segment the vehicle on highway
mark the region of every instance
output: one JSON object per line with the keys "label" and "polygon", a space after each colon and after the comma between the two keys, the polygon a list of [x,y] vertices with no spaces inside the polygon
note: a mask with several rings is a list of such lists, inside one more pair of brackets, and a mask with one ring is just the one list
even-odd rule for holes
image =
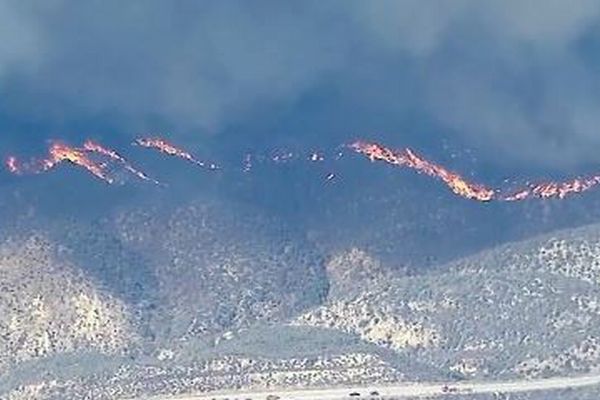
{"label": "vehicle on highway", "polygon": [[445,393],[458,393],[459,391],[460,390],[456,387],[447,385],[443,385],[445,386],[442,386],[442,392]]}

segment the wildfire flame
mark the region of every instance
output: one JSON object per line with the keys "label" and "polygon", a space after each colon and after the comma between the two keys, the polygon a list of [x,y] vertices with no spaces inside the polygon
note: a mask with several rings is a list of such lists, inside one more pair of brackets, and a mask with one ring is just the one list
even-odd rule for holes
{"label": "wildfire flame", "polygon": [[381,161],[394,165],[414,169],[421,173],[440,179],[456,194],[465,198],[486,202],[492,200],[513,202],[525,200],[531,198],[539,198],[543,199],[556,198],[562,199],[571,194],[582,193],[600,184],[600,175],[593,176],[588,178],[577,178],[562,182],[544,182],[530,185],[526,188],[517,190],[511,194],[504,195],[498,190],[491,189],[481,184],[469,182],[459,175],[421,157],[409,148],[399,151],[395,151],[377,143],[358,141],[348,145],[352,150],[367,157],[372,161]]}
{"label": "wildfire flame", "polygon": [[51,145],[49,149],[49,158],[42,160],[42,166],[41,171],[47,171],[64,162],[68,162],[83,168],[96,177],[110,184],[111,184],[115,181],[110,177],[106,171],[106,165],[98,163],[90,158],[85,150],[78,148],[69,146],[65,144],[56,142]]}
{"label": "wildfire flame", "polygon": [[523,189],[515,193],[503,197],[503,200],[508,201],[517,201],[532,197],[543,198],[541,199],[556,198],[562,199],[571,194],[575,194],[584,192],[600,184],[600,176],[593,176],[588,178],[578,178],[564,182],[551,182],[535,184],[526,189]]}
{"label": "wildfire flame", "polygon": [[137,138],[134,143],[142,147],[154,149],[171,156],[178,157],[188,161],[198,166],[207,168],[213,170],[218,169],[218,166],[212,163],[207,164],[204,162],[195,158],[191,153],[179,148],[163,139],[159,138]]}
{"label": "wildfire flame", "polygon": [[[409,148],[394,150],[374,142],[357,141],[344,147],[375,161],[379,161],[389,164],[414,170],[420,173],[440,180],[455,194],[464,198],[484,202],[494,201],[515,202],[532,198],[545,199],[555,198],[562,199],[572,194],[582,193],[600,185],[600,175],[596,175],[563,181],[552,181],[528,184],[521,188],[513,191],[500,190],[467,180],[463,176],[425,158]],[[8,157],[5,162],[6,169],[13,174],[38,173],[49,171],[66,162],[84,169],[97,178],[110,184],[114,183],[114,179],[111,175],[111,168],[116,163],[141,180],[161,184],[137,169],[124,157],[116,151],[91,140],[86,140],[82,147],[74,147],[61,142],[52,142],[48,150],[48,155],[45,159],[22,162],[14,156]],[[290,152],[281,152],[267,156],[245,155],[243,162],[243,172],[250,172],[253,167],[253,161],[281,164],[299,160],[315,163],[325,163],[327,158],[321,153],[314,151],[305,156]],[[146,148],[155,149],[165,154],[183,159],[195,165],[213,170],[218,169],[217,165],[198,160],[190,153],[160,138],[139,138],[133,143]],[[337,176],[332,172],[328,172],[324,180],[329,181]],[[339,152],[335,160],[339,160],[343,153]]]}
{"label": "wildfire flame", "polygon": [[371,143],[358,141],[351,144],[349,147],[358,153],[365,155],[372,161],[378,160],[395,165],[410,168],[427,175],[438,178],[444,182],[454,193],[465,198],[484,202],[491,201],[495,196],[495,191],[482,185],[469,182],[459,175],[425,159],[418,155],[412,150],[408,148],[401,151],[394,151],[376,143]]}
{"label": "wildfire flame", "polygon": [[152,182],[159,185],[159,182],[151,178],[141,171],[132,166],[126,159],[114,150],[105,147],[98,143],[91,140],[86,140],[84,144],[83,148],[87,151],[100,154],[105,156],[123,165],[125,169],[142,180]]}
{"label": "wildfire flame", "polygon": [[37,174],[48,171],[56,167],[60,164],[67,162],[84,169],[96,177],[110,184],[114,183],[114,178],[110,177],[109,169],[110,165],[105,162],[98,162],[89,155],[95,153],[122,164],[126,169],[141,179],[156,182],[152,180],[144,173],[136,169],[124,158],[115,151],[107,148],[95,142],[89,140],[85,142],[83,148],[75,147],[59,142],[52,142],[48,150],[49,154],[47,158],[40,160],[35,160],[25,164],[21,164],[17,158],[13,156],[9,157],[6,162],[7,169],[12,173],[20,175],[26,173]]}

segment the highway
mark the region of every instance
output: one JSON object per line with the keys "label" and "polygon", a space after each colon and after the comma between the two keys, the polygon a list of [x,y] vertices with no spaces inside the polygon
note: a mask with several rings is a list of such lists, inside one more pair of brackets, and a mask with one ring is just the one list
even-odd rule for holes
{"label": "highway", "polygon": [[564,377],[530,380],[498,381],[483,382],[413,383],[408,382],[394,385],[369,386],[323,389],[288,389],[265,391],[235,391],[206,393],[195,395],[187,395],[154,397],[153,400],[244,400],[248,399],[257,400],[277,399],[284,400],[337,400],[353,398],[389,398],[424,397],[441,396],[448,393],[463,394],[518,393],[573,388],[579,388],[600,385],[600,375],[587,375],[576,377]]}

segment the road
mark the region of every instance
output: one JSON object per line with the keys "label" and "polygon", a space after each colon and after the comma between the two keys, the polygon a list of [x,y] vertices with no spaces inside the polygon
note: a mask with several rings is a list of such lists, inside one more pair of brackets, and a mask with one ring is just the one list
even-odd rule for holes
{"label": "road", "polygon": [[[270,396],[278,396],[268,398],[278,398],[282,400],[338,400],[351,398],[388,397],[399,398],[414,397],[439,396],[445,394],[444,387],[454,393],[459,394],[512,393],[586,387],[600,384],[600,375],[586,375],[588,376],[525,380],[481,382],[442,383],[406,383],[394,385],[352,387],[327,389],[306,389],[259,391],[234,391],[205,394],[164,397],[155,397],[154,400],[229,400],[240,399],[265,400]],[[361,396],[351,397],[350,393],[357,393]],[[377,392],[379,396],[370,396],[372,392]]]}

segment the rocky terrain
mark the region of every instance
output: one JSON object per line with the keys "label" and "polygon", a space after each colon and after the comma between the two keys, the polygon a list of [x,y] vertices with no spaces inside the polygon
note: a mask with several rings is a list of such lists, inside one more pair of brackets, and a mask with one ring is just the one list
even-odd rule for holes
{"label": "rocky terrain", "polygon": [[[600,372],[600,225],[594,225],[509,244],[421,272],[379,260],[367,251],[355,247],[329,254],[320,251],[301,233],[253,210],[205,198],[168,208],[159,205],[122,209],[107,218],[90,221],[73,220],[20,222],[2,233],[0,252],[0,399],[108,399],[209,391],[214,389],[296,387],[415,381],[526,379]],[[538,399],[538,394],[523,394],[509,398]]]}
{"label": "rocky terrain", "polygon": [[40,235],[23,238],[11,238],[0,246],[0,316],[0,373],[4,373],[25,361],[44,358],[55,354],[94,351],[104,354],[125,354],[139,340],[128,305],[120,299],[95,287],[94,283],[78,268],[69,262],[66,249],[52,245],[48,238]]}
{"label": "rocky terrain", "polygon": [[[323,305],[299,316],[293,324],[332,328],[357,335],[365,341],[388,348],[438,369],[444,375],[461,379],[492,379],[524,377],[528,378],[578,372],[588,372],[600,366],[600,320],[596,306],[600,293],[598,285],[589,279],[589,270],[581,271],[581,275],[555,273],[551,262],[547,268],[538,269],[536,264],[529,265],[524,262],[511,266],[499,257],[494,264],[479,260],[469,259],[419,276],[388,277],[363,289],[355,289],[346,295],[331,298]],[[563,269],[585,268],[581,266],[563,264]],[[471,262],[479,267],[475,270],[471,269]],[[580,251],[577,245],[569,251]]]}

